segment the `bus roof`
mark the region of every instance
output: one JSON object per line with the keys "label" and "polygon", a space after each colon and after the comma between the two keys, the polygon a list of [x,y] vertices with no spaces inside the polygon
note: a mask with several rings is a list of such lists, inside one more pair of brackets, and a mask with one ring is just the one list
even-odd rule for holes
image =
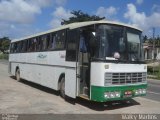
{"label": "bus roof", "polygon": [[23,38],[17,39],[12,40],[11,42],[14,42],[23,40],[31,38],[45,34],[61,30],[69,28],[67,29],[73,29],[82,27],[96,24],[110,24],[124,26],[131,28],[136,29],[140,31],[142,31],[142,30],[134,26],[129,25],[124,23],[116,22],[104,20],[99,20],[101,21],[92,21],[80,22],[72,23],[67,25],[63,25],[57,28],[53,29],[43,32],[28,36]]}

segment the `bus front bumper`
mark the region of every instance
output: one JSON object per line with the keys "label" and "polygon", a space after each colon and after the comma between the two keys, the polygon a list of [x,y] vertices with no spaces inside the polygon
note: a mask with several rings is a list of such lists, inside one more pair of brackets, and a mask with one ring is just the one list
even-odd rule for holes
{"label": "bus front bumper", "polygon": [[132,85],[110,86],[106,87],[98,86],[91,86],[91,95],[90,99],[94,101],[101,102],[111,101],[122,100],[130,99],[134,97],[143,96],[147,95],[146,94],[146,92],[147,84],[139,84],[137,85]]}

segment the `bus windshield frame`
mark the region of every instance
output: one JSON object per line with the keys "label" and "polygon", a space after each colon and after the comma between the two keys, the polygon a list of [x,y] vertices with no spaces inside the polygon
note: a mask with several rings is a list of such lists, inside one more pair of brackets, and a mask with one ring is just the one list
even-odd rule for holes
{"label": "bus windshield frame", "polygon": [[138,30],[131,28],[123,26],[115,25],[104,24],[100,24],[96,26],[96,35],[95,33],[96,42],[97,48],[96,46],[96,51],[95,56],[91,59],[98,61],[98,60],[105,61],[113,61],[124,62],[129,63],[127,62],[134,63],[144,62],[143,53],[142,43],[141,36],[142,32]]}

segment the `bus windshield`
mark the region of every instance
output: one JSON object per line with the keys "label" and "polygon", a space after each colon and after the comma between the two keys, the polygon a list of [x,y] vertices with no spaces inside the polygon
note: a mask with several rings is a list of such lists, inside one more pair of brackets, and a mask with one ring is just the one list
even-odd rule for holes
{"label": "bus windshield", "polygon": [[124,29],[124,27],[117,26],[113,25],[99,25],[96,34],[96,36],[98,44],[96,55],[95,57],[99,59],[106,60],[112,60],[129,61],[142,61],[142,56],[141,52],[142,52],[140,39],[141,33],[140,31],[128,28]]}

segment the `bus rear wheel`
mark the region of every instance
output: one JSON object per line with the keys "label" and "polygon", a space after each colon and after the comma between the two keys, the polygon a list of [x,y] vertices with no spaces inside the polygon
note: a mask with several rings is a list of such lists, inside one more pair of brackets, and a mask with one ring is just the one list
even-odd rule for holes
{"label": "bus rear wheel", "polygon": [[60,83],[60,96],[65,99],[65,78],[63,76]]}
{"label": "bus rear wheel", "polygon": [[17,68],[16,73],[15,77],[16,75],[16,80],[19,81],[21,80],[20,75],[20,70],[18,69]]}

